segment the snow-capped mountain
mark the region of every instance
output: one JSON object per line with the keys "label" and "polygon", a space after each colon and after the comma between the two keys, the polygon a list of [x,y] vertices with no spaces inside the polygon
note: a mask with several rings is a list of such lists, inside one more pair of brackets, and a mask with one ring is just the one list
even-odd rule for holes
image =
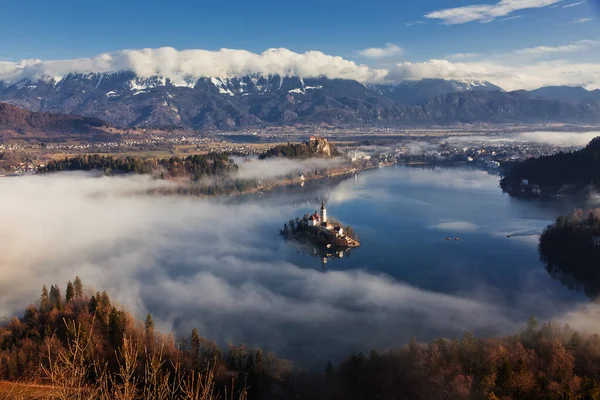
{"label": "snow-capped mountain", "polygon": [[521,93],[507,93],[489,82],[430,79],[404,82],[398,85],[366,85],[353,80],[340,79],[285,77],[277,75],[258,75],[200,78],[189,77],[175,81],[161,76],[141,77],[130,72],[70,74],[63,77],[33,81],[25,79],[14,83],[0,82],[0,100],[22,107],[28,110],[94,117],[116,126],[179,126],[205,130],[238,128],[252,126],[306,124],[403,126],[484,122],[532,122],[547,121],[592,122],[600,120],[599,105],[576,104],[550,99],[541,100]]}
{"label": "snow-capped mountain", "polygon": [[480,91],[501,91],[501,88],[487,81],[475,80],[465,80],[424,79],[420,80],[410,80],[404,81],[397,85],[373,85],[373,88],[382,94],[392,99],[400,104],[411,105],[421,105],[430,101],[439,96],[455,92]]}
{"label": "snow-capped mountain", "polygon": [[52,79],[35,81],[23,80],[0,88],[0,99],[33,111],[41,111],[97,117],[117,126],[175,125],[209,129],[299,121],[310,122],[347,122],[365,121],[382,116],[387,119],[386,111],[394,112],[394,102],[354,80],[317,78],[305,79],[295,77],[267,76],[254,75],[238,77],[191,78],[179,83],[159,76],[143,78],[129,72],[116,73],[70,74],[59,80]]}

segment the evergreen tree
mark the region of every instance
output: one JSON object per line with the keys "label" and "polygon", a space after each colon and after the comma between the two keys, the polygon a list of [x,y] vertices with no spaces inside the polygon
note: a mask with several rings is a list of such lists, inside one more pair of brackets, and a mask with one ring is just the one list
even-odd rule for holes
{"label": "evergreen tree", "polygon": [[531,342],[538,331],[538,322],[535,316],[535,315],[532,314],[529,318],[527,323],[527,327],[524,333],[523,334],[523,340],[526,342]]}
{"label": "evergreen tree", "polygon": [[251,372],[252,374],[254,371],[254,358],[251,352],[247,357],[246,367],[247,371]]}
{"label": "evergreen tree", "polygon": [[66,303],[68,303],[73,299],[75,295],[74,290],[74,286],[72,282],[70,280],[67,284],[65,295],[66,295]]}
{"label": "evergreen tree", "polygon": [[112,307],[109,316],[109,339],[110,343],[115,350],[119,349],[122,347],[125,335],[126,325],[126,315],[124,311],[117,310],[116,307]]}
{"label": "evergreen tree", "polygon": [[51,308],[55,308],[59,310],[62,310],[62,299],[60,291],[60,289],[57,284],[56,286],[51,284],[49,295],[50,304]]}
{"label": "evergreen tree", "polygon": [[51,308],[49,296],[47,286],[43,284],[42,293],[40,297],[40,311],[42,312],[46,312],[50,310]]}
{"label": "evergreen tree", "polygon": [[89,301],[88,308],[89,311],[91,315],[95,314],[98,306],[98,304],[95,296],[92,296]]}
{"label": "evergreen tree", "polygon": [[147,346],[151,346],[153,344],[154,338],[154,322],[152,317],[150,313],[148,313],[146,319],[145,318],[144,331],[145,335],[146,343]]}
{"label": "evergreen tree", "polygon": [[73,286],[74,288],[74,295],[76,299],[81,299],[83,296],[83,287],[81,279],[80,280],[79,276],[76,276]]}
{"label": "evergreen tree", "polygon": [[192,360],[194,364],[194,365],[197,369],[199,367],[200,357],[200,339],[197,328],[195,326],[192,330],[190,339],[191,351]]}
{"label": "evergreen tree", "polygon": [[101,293],[97,292],[96,296],[97,304],[97,309],[96,313],[99,320],[103,322],[106,326],[109,324],[109,318],[111,311],[111,304],[110,299],[107,293],[104,291]]}
{"label": "evergreen tree", "polygon": [[260,375],[264,374],[265,372],[264,360],[263,355],[261,349],[257,350],[256,355],[254,361],[254,367],[257,374]]}

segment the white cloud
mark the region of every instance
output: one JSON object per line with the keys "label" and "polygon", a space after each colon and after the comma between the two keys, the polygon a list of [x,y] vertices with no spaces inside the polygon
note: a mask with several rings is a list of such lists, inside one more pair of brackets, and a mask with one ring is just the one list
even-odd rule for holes
{"label": "white cloud", "polygon": [[599,136],[600,136],[600,132],[596,131],[586,132],[544,132],[537,131],[533,132],[526,132],[522,133],[518,136],[517,140],[528,142],[543,143],[551,144],[559,146],[571,146],[584,147],[592,140]]}
{"label": "white cloud", "polygon": [[515,15],[517,16],[513,16],[500,19],[500,21],[505,21],[519,19],[523,17],[523,15]]}
{"label": "white cloud", "polygon": [[405,23],[406,26],[412,26],[422,24],[426,23],[425,22],[421,20],[416,20],[416,21]]}
{"label": "white cloud", "polygon": [[387,77],[388,81],[399,81],[409,79],[438,78],[447,79],[468,79],[487,80],[507,90],[532,89],[550,85],[582,86],[592,90],[600,87],[600,65],[595,63],[575,63],[562,60],[548,61],[543,61],[527,64],[503,64],[494,60],[489,60],[469,62],[455,62],[434,59],[424,62],[416,63],[406,62],[397,64],[390,71]]}
{"label": "white cloud", "polygon": [[593,18],[585,17],[587,18],[582,18],[574,20],[573,23],[586,23],[592,20],[593,20]]}
{"label": "white cloud", "polygon": [[490,135],[484,136],[476,135],[454,136],[444,139],[446,143],[461,144],[488,143],[492,142],[497,143],[519,142],[528,143],[537,143],[568,147],[584,147],[592,140],[600,136],[600,132],[596,131],[582,132],[573,132],[561,131],[557,132],[551,131],[532,131],[509,135],[505,134],[501,135]]}
{"label": "white cloud", "polygon": [[[104,53],[92,58],[46,61],[30,59],[17,62],[0,62],[0,79],[13,82],[24,78],[45,79],[51,78],[58,80],[69,73],[74,72],[86,73],[119,71],[124,70],[132,71],[143,77],[158,75],[171,79],[175,84],[184,84],[186,77],[212,77],[257,74],[277,74],[282,76],[319,77],[353,79],[361,82],[378,80],[385,76],[386,71],[372,68],[335,56],[330,56],[318,51],[310,51],[300,54],[283,48],[269,49],[259,54],[243,50],[221,49],[217,51],[197,50],[178,50],[168,47],[154,49],[124,50],[112,53]],[[388,46],[383,51],[391,52],[398,51],[396,46]]]}
{"label": "white cloud", "polygon": [[392,43],[387,43],[385,47],[381,48],[369,48],[358,51],[357,54],[360,56],[368,58],[377,59],[392,56],[396,56],[402,54],[403,50],[398,46]]}
{"label": "white cloud", "polygon": [[555,56],[561,53],[569,53],[585,51],[592,47],[600,45],[600,40],[596,39],[589,39],[585,40],[581,40],[569,43],[570,44],[552,46],[542,45],[534,47],[519,49],[508,52],[494,53],[489,53],[485,54],[481,53],[456,53],[445,56],[450,60],[482,59],[495,60],[512,60],[516,61],[525,57],[530,58],[539,58],[551,56]]}
{"label": "white cloud", "polygon": [[567,45],[557,46],[539,46],[531,48],[527,48],[514,51],[514,54],[521,55],[532,55],[552,53],[559,53],[580,51],[585,50],[591,47],[595,46],[600,45],[600,40],[581,40]]}
{"label": "white cloud", "polygon": [[516,11],[533,8],[538,8],[545,7],[559,2],[562,0],[502,0],[495,4],[482,4],[439,10],[431,12],[425,15],[426,18],[441,20],[445,24],[462,24],[475,21],[484,22],[484,23],[493,21],[498,18],[507,16]]}
{"label": "white cloud", "polygon": [[253,160],[238,162],[239,169],[234,177],[244,180],[255,179],[268,179],[285,176],[292,174],[297,174],[310,172],[315,170],[320,170],[341,165],[345,161],[343,158],[325,159],[315,159],[299,160],[281,159],[277,159],[257,160]]}
{"label": "white cloud", "polygon": [[481,57],[482,53],[453,53],[455,54],[450,54],[445,57],[451,60],[460,60],[477,58]]}
{"label": "white cloud", "polygon": [[[284,49],[271,49],[259,54],[241,50],[222,49],[218,51],[194,50],[179,51],[170,48],[127,50],[99,55],[95,57],[82,59],[45,61],[41,60],[0,61],[0,79],[11,83],[25,78],[36,79],[60,79],[69,73],[94,73],[124,71],[132,71],[143,77],[158,75],[171,79],[175,85],[188,85],[190,78],[255,74],[278,74],[287,76],[353,79],[363,83],[397,83],[403,80],[427,78],[488,80],[508,90],[536,88],[547,85],[583,86],[589,89],[600,88],[600,64],[592,62],[571,62],[563,60],[532,62],[531,59],[585,50],[599,44],[600,40],[583,40],[560,46],[541,46],[500,54],[483,55],[476,53],[459,53],[448,56],[449,60],[436,59],[420,62],[403,62],[387,68],[374,68],[335,56],[327,55],[317,51],[310,51],[300,54]],[[383,48],[374,48],[362,50],[363,56],[375,59],[398,54],[402,51],[398,46],[390,43]]]}
{"label": "white cloud", "polygon": [[582,1],[565,5],[561,8],[569,8],[581,5],[587,2],[585,1],[586,0]]}

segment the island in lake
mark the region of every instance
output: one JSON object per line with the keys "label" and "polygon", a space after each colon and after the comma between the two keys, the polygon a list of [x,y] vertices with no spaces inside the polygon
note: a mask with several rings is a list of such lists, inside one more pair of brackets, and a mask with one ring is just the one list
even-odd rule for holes
{"label": "island in lake", "polygon": [[315,211],[313,215],[307,214],[300,218],[293,219],[286,223],[280,233],[286,240],[292,240],[304,245],[312,246],[314,254],[323,254],[323,252],[329,252],[333,254],[341,252],[342,254],[352,248],[360,247],[357,235],[350,226],[343,227],[341,223],[334,218],[328,218],[324,200],[321,205],[320,212]]}

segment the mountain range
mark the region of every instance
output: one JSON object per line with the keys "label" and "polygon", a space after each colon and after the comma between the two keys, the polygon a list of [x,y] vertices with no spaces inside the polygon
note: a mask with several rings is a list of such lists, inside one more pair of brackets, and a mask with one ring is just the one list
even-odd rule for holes
{"label": "mountain range", "polygon": [[191,78],[176,83],[159,76],[144,78],[137,76],[132,72],[109,73],[69,74],[59,79],[33,80],[28,79],[10,83],[0,81],[0,100],[36,112],[44,112],[96,118],[118,127],[181,127],[202,130],[231,130],[240,128],[285,125],[327,125],[349,127],[363,125],[398,127],[476,123],[524,123],[545,122],[600,123],[600,91],[588,91],[582,88],[555,87],[529,91],[506,92],[487,81],[430,79],[403,82],[397,85],[366,85],[353,80],[252,75],[237,77]]}

